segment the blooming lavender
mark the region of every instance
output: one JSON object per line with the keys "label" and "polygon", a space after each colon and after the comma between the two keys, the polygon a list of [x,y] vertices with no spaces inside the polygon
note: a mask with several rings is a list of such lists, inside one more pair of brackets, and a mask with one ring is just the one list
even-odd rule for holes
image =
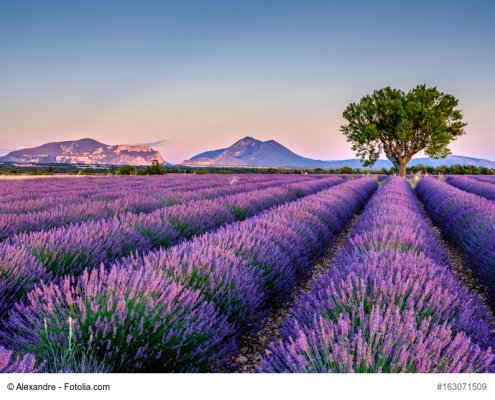
{"label": "blooming lavender", "polygon": [[274,187],[286,186],[291,189],[294,184],[294,190],[298,190],[298,183],[319,185],[323,182],[343,182],[343,177],[333,177],[321,179],[302,176],[289,176],[274,180],[270,177],[259,176],[255,179],[249,176],[243,178],[242,182],[231,186],[224,176],[213,175],[200,181],[189,181],[173,184],[151,184],[129,185],[129,181],[122,180],[111,185],[103,185],[103,189],[97,190],[93,189],[93,181],[86,182],[86,187],[81,187],[72,188],[73,180],[69,180],[71,187],[61,193],[55,189],[55,193],[30,193],[26,197],[19,193],[4,197],[15,199],[10,206],[0,205],[0,241],[17,233],[39,231],[64,226],[70,224],[112,217],[127,213],[139,214],[147,213],[176,204],[183,204],[205,199],[215,199],[220,197]]}
{"label": "blooming lavender", "polygon": [[491,302],[495,302],[495,203],[477,195],[469,193],[433,179],[426,178],[421,180],[417,187],[418,195],[425,205],[426,209],[436,224],[441,228],[444,235],[458,246],[469,261],[468,265],[473,268],[480,282],[487,286]]}
{"label": "blooming lavender", "polygon": [[459,189],[481,196],[489,200],[495,200],[495,186],[491,183],[483,182],[473,178],[464,176],[449,176],[446,180],[450,185],[454,186]]}
{"label": "blooming lavender", "polygon": [[253,215],[265,209],[294,199],[293,189],[307,195],[342,183],[343,179],[338,176],[315,180],[289,183],[283,188],[272,188],[248,191],[247,193],[221,197],[211,200],[203,200],[163,208],[147,214],[125,213],[110,219],[103,219],[70,225],[47,231],[24,233],[11,238],[10,243],[18,247],[26,249],[42,262],[46,269],[58,277],[68,274],[78,275],[86,268],[95,268],[101,263],[108,263],[136,252],[143,254],[160,247],[167,247],[237,220],[231,211],[233,205],[243,210],[243,215]]}
{"label": "blooming lavender", "polygon": [[234,326],[242,328],[258,320],[267,302],[286,297],[298,279],[307,274],[315,257],[319,255],[322,249],[365,203],[378,186],[373,179],[361,178],[275,208],[244,221],[228,225],[214,232],[197,237],[176,247],[154,251],[139,257],[131,257],[122,261],[117,265],[131,265],[135,268],[144,268],[162,271],[169,278],[195,290],[200,290],[208,300],[212,301]]}
{"label": "blooming lavender", "polygon": [[482,176],[477,175],[475,176],[470,176],[474,179],[479,180],[477,181],[493,184],[495,184],[495,175],[487,175],[489,176],[481,175]]}
{"label": "blooming lavender", "polygon": [[19,300],[24,297],[27,293],[33,289],[35,284],[43,280],[49,280],[50,276],[46,272],[42,264],[26,251],[6,244],[0,244],[0,326],[8,311]]}
{"label": "blooming lavender", "polygon": [[12,349],[34,354],[38,360],[43,360],[48,371],[64,371],[81,372],[81,365],[104,365],[112,372],[152,371],[157,372],[174,372],[207,370],[232,348],[231,327],[202,296],[198,291],[189,290],[176,283],[171,282],[161,273],[147,269],[121,268],[114,267],[108,270],[102,268],[84,272],[79,278],[67,277],[59,284],[42,284],[28,294],[27,302],[19,303],[13,309],[7,322],[3,337]]}
{"label": "blooming lavender", "polygon": [[439,240],[432,228],[426,223],[411,189],[405,180],[397,178],[389,181],[375,194],[354,227],[349,241],[338,254],[330,272],[322,276],[311,290],[297,302],[281,328],[282,340],[271,345],[271,354],[263,357],[260,371],[275,372],[469,372],[492,371],[495,356],[492,350],[493,340],[489,318],[490,313],[479,297],[470,293],[452,274]]}
{"label": "blooming lavender", "polygon": [[37,260],[41,261],[45,268],[57,278],[68,274],[79,274],[86,268],[96,267],[102,263],[107,263],[117,258],[126,256],[134,251],[151,249],[151,241],[145,236],[140,234],[133,229],[123,225],[118,219],[93,221],[85,224],[74,224],[67,227],[59,228],[44,232],[37,232],[15,236],[10,243],[19,248],[29,251]]}
{"label": "blooming lavender", "polygon": [[24,373],[35,372],[35,365],[36,361],[34,356],[30,354],[26,354],[20,358],[19,356],[15,357],[12,351],[7,350],[5,347],[0,346],[0,373]]}

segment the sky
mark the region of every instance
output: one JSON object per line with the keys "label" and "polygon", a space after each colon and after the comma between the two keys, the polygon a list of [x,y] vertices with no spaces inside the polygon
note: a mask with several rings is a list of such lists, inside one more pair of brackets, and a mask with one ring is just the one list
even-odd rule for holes
{"label": "sky", "polygon": [[225,147],[248,135],[261,140],[275,139],[300,155],[325,160],[351,158],[355,155],[338,129],[344,122],[342,112],[348,104],[379,88],[390,86],[406,90],[423,83],[458,97],[468,133],[450,145],[454,154],[495,160],[495,2],[489,1],[348,1],[286,0],[240,1],[192,0],[80,1],[0,0],[0,153],[50,142],[90,137],[108,144],[152,144],[170,162],[179,162],[205,150]]}

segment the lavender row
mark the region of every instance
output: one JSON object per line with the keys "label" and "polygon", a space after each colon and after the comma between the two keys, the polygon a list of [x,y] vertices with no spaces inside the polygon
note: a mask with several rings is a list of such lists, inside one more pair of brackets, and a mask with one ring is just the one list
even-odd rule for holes
{"label": "lavender row", "polygon": [[470,177],[479,181],[492,184],[495,184],[495,175],[475,175],[473,176]]}
{"label": "lavender row", "polygon": [[495,304],[495,203],[484,198],[464,191],[442,182],[430,179],[422,179],[417,186],[417,192],[435,223],[441,228],[444,235],[458,246],[469,261],[468,265],[473,268],[480,282],[488,287],[490,301]]}
{"label": "lavender row", "polygon": [[41,280],[50,281],[68,274],[77,276],[86,268],[96,268],[102,263],[108,264],[133,252],[143,254],[158,248],[165,248],[200,234],[217,228],[223,225],[247,218],[276,205],[295,200],[300,196],[311,194],[343,182],[342,178],[332,177],[276,188],[259,190],[212,200],[199,201],[181,206],[170,207],[150,214],[127,214],[114,219],[72,225],[45,232],[37,232],[15,236],[8,243],[0,244],[0,324],[9,309]]}
{"label": "lavender row", "polygon": [[81,199],[74,204],[64,204],[55,206],[46,210],[33,213],[25,213],[0,215],[0,241],[20,232],[28,232],[46,230],[74,223],[114,217],[127,212],[137,213],[149,213],[161,208],[168,207],[175,204],[180,204],[203,199],[213,199],[223,196],[266,188],[287,185],[295,183],[316,180],[300,177],[294,177],[290,179],[272,180],[257,183],[229,184],[227,180],[216,184],[215,187],[203,188],[204,184],[184,187],[182,191],[167,190],[161,191],[152,191],[147,193],[133,192],[112,194],[112,197],[107,200],[96,200],[90,201]]}
{"label": "lavender row", "polygon": [[[232,186],[273,184],[275,179],[266,177],[254,178],[232,178],[222,175],[214,175],[203,180],[197,179],[166,180],[160,181],[152,178],[149,182],[138,185],[129,184],[128,177],[120,177],[121,181],[110,185],[97,185],[91,180],[85,181],[85,187],[78,186],[74,187],[66,182],[61,192],[35,193],[25,194],[20,190],[12,195],[13,199],[0,202],[0,211],[7,216],[11,215],[34,214],[38,212],[48,211],[58,206],[69,206],[84,203],[102,204],[110,206],[114,203],[117,208],[122,203],[130,203],[139,208],[139,201],[145,203],[144,208],[148,207],[146,203],[150,203],[156,207],[155,203],[163,204],[183,202],[191,199],[206,198],[215,194],[215,190],[228,188]],[[295,181],[312,178],[304,176],[292,176],[275,180],[280,183]],[[106,181],[102,179],[98,183]],[[201,190],[200,194],[195,193]]]}
{"label": "lavender row", "polygon": [[[129,371],[175,372],[195,370],[205,371],[227,361],[234,348],[236,334],[264,314],[266,302],[290,291],[298,277],[307,273],[313,259],[366,201],[378,185],[372,179],[363,178],[346,183],[276,208],[242,222],[235,223],[170,249],[153,252],[141,257],[131,257],[106,269],[102,267],[76,277],[67,277],[59,284],[41,285],[27,295],[27,301],[18,303],[11,312],[2,335],[5,344],[19,353],[32,353],[51,370],[88,371],[88,364],[96,371]],[[65,357],[70,346],[70,358]]]}
{"label": "lavender row", "polygon": [[457,188],[476,195],[481,196],[489,200],[495,200],[495,185],[490,183],[482,182],[472,178],[463,176],[450,176],[445,179],[449,184]]}
{"label": "lavender row", "polygon": [[[238,177],[211,174],[206,176],[182,175],[171,175],[156,177],[146,177],[146,179],[133,177],[101,178],[88,177],[84,178],[37,180],[44,185],[37,185],[30,180],[15,181],[19,184],[13,187],[9,186],[3,187],[2,195],[0,195],[0,213],[15,214],[48,210],[55,206],[73,204],[90,201],[112,202],[126,196],[130,193],[140,196],[157,196],[166,199],[168,195],[180,192],[204,189],[213,189],[228,186],[232,183],[245,184],[269,183],[273,181],[273,176],[267,175],[245,175]],[[310,179],[315,176],[297,176],[283,175],[277,177],[277,181],[291,181],[295,179]]]}
{"label": "lavender row", "polygon": [[309,293],[302,296],[281,328],[282,340],[271,345],[270,354],[263,357],[260,371],[268,372],[492,372],[495,355],[490,346],[493,342],[488,316],[489,312],[478,297],[469,293],[452,274],[445,252],[437,235],[425,219],[409,184],[404,179],[392,178],[373,197],[353,229],[350,239],[338,254],[330,272],[323,275]]}
{"label": "lavender row", "polygon": [[[45,209],[53,204],[58,204],[65,201],[86,200],[105,198],[115,193],[128,191],[145,193],[154,190],[179,188],[185,185],[197,185],[201,187],[207,187],[215,183],[219,176],[192,179],[192,176],[177,175],[170,177],[142,177],[106,177],[100,178],[90,177],[61,179],[55,178],[40,180],[25,179],[17,181],[0,181],[0,211],[9,213],[34,211]],[[14,202],[20,204],[14,208]],[[23,204],[26,208],[22,209]]]}
{"label": "lavender row", "polygon": [[[292,203],[287,204],[239,223],[228,225],[214,232],[203,235],[170,249],[151,252],[140,257],[130,257],[121,263],[140,267],[160,269],[174,279],[194,288],[200,288],[207,298],[212,299],[220,310],[229,315],[229,320],[239,326],[248,325],[252,318],[257,319],[257,311],[267,299],[276,300],[286,297],[300,277],[307,273],[312,260],[322,252],[323,245],[332,241],[335,234],[339,233],[376,188],[376,182],[366,178],[343,184]],[[260,283],[264,289],[259,288]]]}

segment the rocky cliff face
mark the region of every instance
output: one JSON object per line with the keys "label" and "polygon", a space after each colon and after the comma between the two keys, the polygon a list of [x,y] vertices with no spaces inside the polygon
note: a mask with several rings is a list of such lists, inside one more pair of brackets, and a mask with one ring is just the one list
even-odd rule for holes
{"label": "rocky cliff face", "polygon": [[0,161],[5,162],[42,163],[92,164],[109,165],[149,165],[155,159],[162,163],[166,163],[159,152],[148,146],[108,145],[104,144],[92,139],[80,139],[82,140],[49,143],[38,147],[19,150],[10,153],[4,157],[0,157]]}

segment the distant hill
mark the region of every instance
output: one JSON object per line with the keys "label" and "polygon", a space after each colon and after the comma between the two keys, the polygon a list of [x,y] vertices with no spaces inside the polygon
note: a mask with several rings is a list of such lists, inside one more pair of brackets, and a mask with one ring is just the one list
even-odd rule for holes
{"label": "distant hill", "polygon": [[409,165],[413,166],[419,164],[423,164],[428,166],[437,167],[442,165],[446,166],[459,165],[472,165],[478,167],[484,167],[488,168],[495,169],[495,161],[488,160],[456,155],[452,155],[445,158],[436,159],[430,158],[416,158],[410,161]]}
{"label": "distant hill", "polygon": [[[248,136],[236,142],[230,147],[203,152],[182,163],[187,166],[212,166],[219,167],[226,166],[277,167],[335,168],[341,168],[345,166],[353,168],[362,168],[362,164],[358,159],[336,160],[315,160],[298,155],[274,140],[262,141],[256,139]],[[424,158],[417,158],[410,161],[409,166],[413,166],[419,164],[435,167],[442,165],[450,166],[455,164],[466,165],[473,165],[479,167],[495,168],[495,162],[481,159],[453,155],[442,159]],[[392,163],[388,160],[378,160],[373,167],[374,169],[388,168],[392,167]]]}
{"label": "distant hill", "polygon": [[321,161],[309,159],[298,155],[294,153],[274,140],[262,141],[249,137],[245,137],[227,148],[204,152],[193,157],[189,160],[183,161],[183,165],[196,166],[266,166],[268,167],[285,166],[289,167],[294,166],[316,167],[321,166]]}
{"label": "distant hill", "polygon": [[155,159],[161,163],[165,163],[160,153],[148,146],[108,145],[99,142],[93,139],[86,138],[79,140],[48,143],[37,147],[14,151],[0,158],[0,162],[33,163],[56,163],[79,164],[122,165],[149,165]]}

